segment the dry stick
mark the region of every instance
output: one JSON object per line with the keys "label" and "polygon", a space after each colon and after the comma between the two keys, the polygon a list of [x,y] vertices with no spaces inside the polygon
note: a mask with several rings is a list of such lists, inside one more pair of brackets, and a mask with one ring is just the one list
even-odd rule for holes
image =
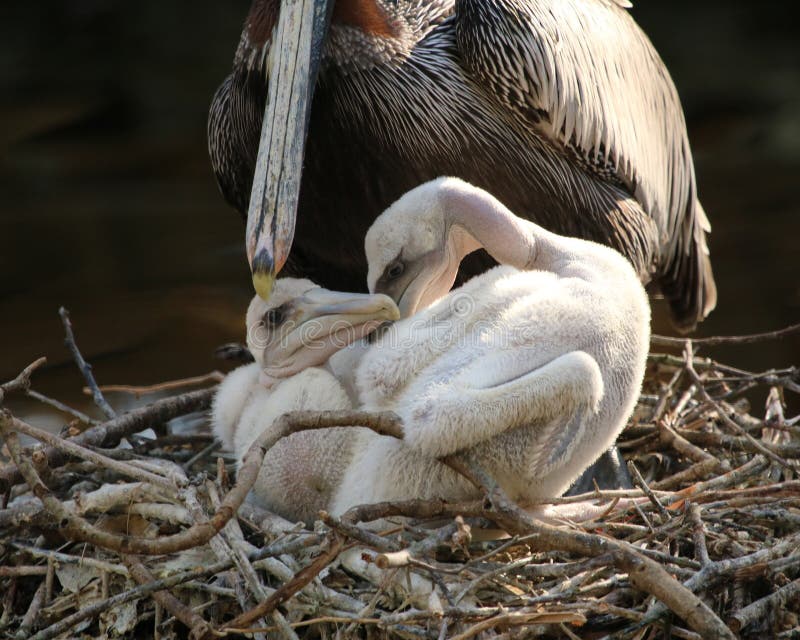
{"label": "dry stick", "polygon": [[377,555],[374,560],[377,567],[381,569],[396,568],[406,566],[416,558],[424,556],[433,551],[438,547],[451,541],[454,534],[458,532],[459,528],[458,524],[454,522],[444,526],[435,531],[430,536],[399,551],[386,551]]}
{"label": "dry stick", "polygon": [[[203,567],[183,572],[138,586],[112,597],[105,601],[101,601],[82,609],[47,628],[29,640],[50,640],[62,634],[85,619],[94,617],[111,608],[149,595],[155,591],[166,590],[190,581],[204,579],[229,569],[233,564],[232,559],[218,562],[207,567]],[[295,542],[288,545],[279,543],[268,546],[256,553],[253,558],[280,555],[297,551],[299,547],[307,545],[305,541]],[[90,565],[94,562],[100,562],[89,558],[83,558],[82,563]],[[122,568],[127,576],[128,569]],[[35,551],[24,547],[32,553]],[[35,552],[44,553],[40,549]],[[47,552],[48,555],[56,552]],[[61,559],[60,555],[55,557]]]}
{"label": "dry stick", "polygon": [[[175,418],[192,412],[207,410],[211,405],[215,388],[185,393],[178,396],[162,399],[140,409],[135,410],[93,427],[92,427],[67,441],[86,446],[115,446],[123,438],[151,426],[156,426]],[[22,477],[17,467],[13,464],[0,465],[0,491],[4,491],[9,487],[22,481]],[[46,447],[43,452],[50,467],[54,468],[65,464],[68,458],[63,452],[52,447]],[[27,449],[26,454],[31,454]]]}
{"label": "dry stick", "polygon": [[[529,545],[540,550],[561,550],[588,556],[611,555],[616,566],[628,574],[632,583],[640,589],[657,597],[704,637],[734,640],[732,633],[705,603],[674,579],[657,563],[644,557],[634,548],[619,541],[595,535],[563,530],[536,521],[505,497],[491,478],[482,474],[482,482],[490,491],[488,495],[490,509],[485,509],[480,502],[455,505],[436,500],[424,501],[387,502],[370,505],[360,505],[349,510],[341,519],[351,522],[369,521],[392,516],[400,516],[422,518],[463,515],[479,515],[495,521],[510,533],[525,534]],[[472,464],[475,475],[479,473]]]}
{"label": "dry stick", "polygon": [[505,626],[526,626],[536,624],[557,624],[566,622],[571,624],[582,625],[587,621],[583,615],[577,613],[543,612],[507,612],[477,623],[462,633],[452,636],[450,640],[466,640],[500,625]]}
{"label": "dry stick", "polygon": [[592,556],[611,554],[617,567],[628,574],[632,585],[655,596],[704,637],[736,640],[730,630],[705,603],[666,572],[658,563],[645,557],[633,547],[616,540],[595,535],[571,531],[565,531],[536,521],[511,501],[502,491],[494,480],[473,463],[474,467],[487,491],[487,497],[491,510],[487,516],[493,518],[510,533],[522,533],[539,532],[539,538],[532,541],[532,546],[548,550],[557,549]]}
{"label": "dry stick", "polygon": [[770,459],[787,468],[793,470],[792,465],[765,445],[757,440],[735,422],[731,418],[727,413],[720,405],[706,390],[702,380],[695,370],[692,363],[693,355],[692,344],[691,340],[686,340],[683,353],[684,363],[687,372],[696,385],[704,400],[710,404],[717,412],[723,422],[737,434],[747,439],[751,445]]}
{"label": "dry stick", "polygon": [[216,449],[220,447],[220,443],[214,439],[213,441],[180,466],[184,471],[188,472],[194,464],[206,457]]}
{"label": "dry stick", "polygon": [[99,571],[121,575],[128,577],[128,571],[124,566],[96,559],[89,556],[76,556],[52,550],[41,549],[18,543],[11,543],[14,547],[30,555],[35,558],[44,558],[48,559],[48,564],[55,562],[66,564],[76,564],[82,567],[90,567]]}
{"label": "dry stick", "polygon": [[55,579],[55,563],[52,558],[48,558],[47,565],[47,573],[45,579],[45,607],[52,601],[54,581]]}
{"label": "dry stick", "polygon": [[[224,525],[224,520],[215,531],[212,524],[196,525],[178,534],[155,540],[143,538],[113,534],[92,525],[82,517],[78,516],[53,495],[42,482],[31,461],[21,450],[16,432],[7,429],[0,418],[0,430],[5,436],[6,442],[13,459],[35,496],[41,500],[47,510],[57,519],[64,535],[69,539],[86,542],[121,553],[140,553],[154,555],[169,553],[204,544]],[[226,518],[224,513],[220,519]]]}
{"label": "dry stick", "polygon": [[664,506],[653,493],[633,461],[628,461],[627,466],[632,476],[634,483],[639,486],[653,505],[654,505],[659,513],[668,521],[671,517],[671,516]]}
{"label": "dry stick", "polygon": [[795,468],[787,461],[761,442],[757,440],[728,416],[727,412],[710,395],[705,389],[702,381],[693,367],[689,359],[687,357],[686,365],[688,373],[698,386],[701,394],[706,401],[713,406],[723,420],[724,423],[738,435],[745,438],[754,448],[772,460],[791,470]]}
{"label": "dry stick", "polygon": [[[704,338],[693,338],[692,343],[713,346],[724,344],[747,344],[782,338],[800,333],[800,323],[779,330],[768,332],[745,335],[733,336],[715,336]],[[678,338],[652,334],[650,343],[665,346],[682,346],[686,343],[686,338]]]}
{"label": "dry stick", "polygon": [[5,577],[41,576],[46,575],[48,570],[47,566],[33,565],[30,566],[27,565],[23,566],[0,566],[0,578]]}
{"label": "dry stick", "polygon": [[[224,378],[224,374],[216,370],[204,375],[191,377],[168,381],[151,385],[138,386],[132,385],[102,385],[99,387],[100,391],[105,393],[114,392],[131,394],[138,398],[144,395],[167,391],[172,391],[178,389],[182,389],[189,386],[197,386],[212,383],[220,383]],[[88,387],[84,387],[82,391],[87,395],[92,395],[93,391]]]}
{"label": "dry stick", "polygon": [[[692,447],[697,444],[737,450],[748,451],[757,453],[758,449],[753,446],[749,440],[745,438],[712,432],[708,432],[684,430],[679,430],[677,433],[681,438],[687,440]],[[800,444],[771,444],[773,450],[780,455],[790,458],[800,458]]]}
{"label": "dry stick", "polygon": [[178,488],[175,483],[148,471],[113,459],[28,424],[14,417],[5,410],[0,410],[0,428],[9,429],[32,437],[54,448],[60,449],[71,456],[78,457],[91,462],[97,465],[143,482],[147,482],[164,489],[173,494]]}
{"label": "dry stick", "polygon": [[28,638],[31,630],[36,622],[46,597],[46,582],[42,581],[36,591],[32,599],[29,607],[25,615],[15,636],[21,640]]}
{"label": "dry stick", "polygon": [[23,528],[31,526],[46,527],[49,525],[53,526],[52,520],[38,500],[28,500],[17,504],[12,505],[5,509],[0,510],[0,531],[5,530],[10,530],[18,527]]}
{"label": "dry stick", "polygon": [[756,620],[763,620],[770,610],[775,611],[780,609],[791,599],[800,594],[800,578],[781,588],[771,594],[752,603],[731,616],[729,623],[730,627],[737,633],[744,629],[747,625]]}
{"label": "dry stick", "polygon": [[26,390],[26,396],[55,409],[59,411],[67,414],[78,420],[82,423],[88,425],[96,425],[101,423],[90,417],[84,413],[73,408],[59,401],[44,395],[32,389]]}
{"label": "dry stick", "polygon": [[707,548],[705,530],[704,524],[702,520],[702,513],[699,505],[692,503],[689,507],[689,514],[692,524],[693,539],[695,547],[695,558],[701,565],[705,566],[711,563]]}
{"label": "dry stick", "polygon": [[[698,482],[672,494],[673,498],[678,503],[690,496],[698,502],[708,502],[709,496],[705,494],[711,490],[717,490],[721,488],[735,485],[755,477],[767,467],[769,463],[764,456],[758,455],[745,464],[722,475],[713,477],[709,480]],[[706,463],[699,463],[689,469],[674,476],[676,478],[696,467],[708,464]],[[755,487],[754,490],[767,491],[769,487]],[[661,489],[663,485],[668,484],[667,480],[657,483]],[[740,493],[745,490],[736,490]]]}
{"label": "dry stick", "polygon": [[360,528],[355,525],[343,521],[339,518],[332,515],[325,511],[321,511],[318,516],[320,520],[333,530],[337,531],[345,536],[383,553],[390,553],[400,551],[400,546],[397,542],[383,537],[370,531]]}
{"label": "dry stick", "polygon": [[30,388],[32,374],[47,362],[46,357],[41,357],[26,367],[15,379],[0,385],[0,404],[2,404],[4,399],[7,394],[17,392],[27,392]]}
{"label": "dry stick", "polygon": [[[226,525],[220,535],[211,539],[210,544],[220,560],[226,558],[232,559],[248,587],[257,601],[265,599],[269,594],[267,588],[263,585],[243,549],[244,539],[242,532],[236,520],[232,519]],[[272,612],[273,619],[282,630],[283,636],[292,640],[299,640],[278,610]],[[219,495],[213,482],[206,480],[206,486],[212,506],[217,507],[220,503]],[[196,498],[188,505],[196,518],[205,518],[204,514]],[[243,593],[239,600],[242,607],[246,606],[245,597]],[[260,638],[264,636],[256,636]]]}
{"label": "dry stick", "polygon": [[[199,638],[204,637],[212,631],[210,625],[201,617],[167,591],[154,591],[151,595],[160,605],[190,629],[192,638]],[[130,573],[139,584],[143,585],[154,582],[154,578],[147,568],[135,557],[122,557]]]}
{"label": "dry stick", "polygon": [[[694,592],[710,588],[716,582],[726,577],[737,575],[755,566],[783,556],[788,553],[795,553],[800,545],[800,533],[785,538],[770,548],[762,549],[737,558],[715,561],[705,566],[691,578],[683,583],[683,587],[687,588]],[[659,619],[667,611],[664,603],[656,603],[640,622],[622,631],[627,632],[643,628]]]}
{"label": "dry stick", "polygon": [[91,365],[86,362],[77,346],[73,332],[68,310],[64,307],[60,307],[59,312],[65,332],[65,343],[72,354],[76,364],[80,370],[84,378],[91,389],[94,402],[109,420],[116,417],[116,413],[111,406],[107,403],[94,378]]}
{"label": "dry stick", "polygon": [[266,451],[283,437],[295,432],[340,426],[358,425],[369,428],[382,435],[402,437],[402,426],[394,413],[345,412],[297,412],[286,414],[275,422],[272,429],[262,434],[253,444],[245,455],[235,485],[222,501],[221,505],[207,522],[197,523],[179,533],[154,539],[114,534],[94,526],[67,508],[49,490],[41,480],[32,463],[22,451],[17,438],[0,420],[0,429],[7,434],[9,449],[16,464],[34,494],[41,500],[45,507],[62,525],[63,531],[69,538],[87,542],[123,554],[158,555],[180,551],[204,544],[220,531],[238,510],[258,477]]}
{"label": "dry stick", "polygon": [[[680,431],[676,431],[673,427],[665,422],[659,423],[659,436],[663,444],[673,447],[677,452],[698,463],[709,462],[714,462],[717,466],[723,467],[728,461],[721,461],[694,444],[683,435]],[[687,435],[694,432],[686,432]]]}
{"label": "dry stick", "polygon": [[[255,620],[270,613],[313,580],[324,568],[338,556],[344,546],[344,538],[335,533],[329,536],[329,548],[319,554],[312,562],[300,571],[289,581],[285,583],[260,604],[226,624],[226,628],[233,629],[246,627]],[[203,638],[211,637],[207,635]]]}
{"label": "dry stick", "polygon": [[[402,423],[393,412],[376,413],[355,411],[333,412],[321,412],[299,411],[285,414],[274,422],[269,432],[265,432],[250,448],[244,458],[235,487],[228,495],[234,493],[245,475],[248,491],[254,482],[266,451],[282,438],[297,432],[335,427],[356,426],[369,428],[379,434],[402,439],[403,435]],[[242,628],[247,626],[253,621],[268,614],[303,588],[327,566],[339,553],[344,545],[344,537],[333,533],[329,538],[329,548],[256,607],[240,615],[228,624],[227,628]],[[247,474],[255,476],[249,479]]]}

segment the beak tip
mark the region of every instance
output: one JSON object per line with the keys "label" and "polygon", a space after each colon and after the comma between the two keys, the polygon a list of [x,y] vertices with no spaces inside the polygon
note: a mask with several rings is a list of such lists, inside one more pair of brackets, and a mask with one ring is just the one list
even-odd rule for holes
{"label": "beak tip", "polygon": [[261,250],[254,258],[252,264],[252,280],[255,291],[265,301],[269,299],[275,282],[275,274],[274,263],[269,253],[265,250]]}
{"label": "beak tip", "polygon": [[254,272],[252,278],[254,289],[259,297],[266,301],[270,299],[275,280],[274,275],[269,272]]}

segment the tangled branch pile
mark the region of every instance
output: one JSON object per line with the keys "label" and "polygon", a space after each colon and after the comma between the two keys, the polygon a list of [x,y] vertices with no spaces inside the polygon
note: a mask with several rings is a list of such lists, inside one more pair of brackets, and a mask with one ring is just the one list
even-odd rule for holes
{"label": "tangled branch pile", "polygon": [[[532,513],[521,510],[467,457],[451,461],[484,491],[484,500],[466,504],[414,501],[358,507],[338,518],[324,513],[312,532],[243,502],[271,439],[255,443],[236,479],[209,434],[170,434],[168,420],[209,409],[213,388],[163,398],[127,414],[116,416],[77,350],[65,315],[69,344],[106,419],[103,423],[61,405],[73,420],[62,435],[49,435],[0,409],[5,461],[0,467],[4,500],[0,514],[1,633],[10,638],[205,638],[251,633],[252,637],[527,638],[800,638],[800,433],[783,412],[782,393],[800,393],[800,371],[793,369],[752,374],[697,356],[688,347],[683,356],[652,354],[645,389],[633,420],[619,442],[638,488],[563,498]],[[392,435],[392,415],[287,414],[278,426],[283,433],[356,422]],[[0,388],[0,399],[21,393],[53,403],[31,389],[31,378],[42,359]],[[750,413],[742,394],[760,387],[770,392],[764,418]],[[578,523],[553,520],[572,506],[591,501],[590,519]],[[32,436],[43,444],[24,449],[17,434]],[[134,436],[147,427],[157,431],[155,440]],[[512,537],[490,539],[499,527]]]}

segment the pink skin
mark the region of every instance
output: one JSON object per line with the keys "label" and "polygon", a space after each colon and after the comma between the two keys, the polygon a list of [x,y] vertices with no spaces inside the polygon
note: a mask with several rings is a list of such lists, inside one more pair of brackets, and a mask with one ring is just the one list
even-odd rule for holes
{"label": "pink skin", "polygon": [[391,299],[381,294],[353,294],[330,291],[316,287],[281,305],[284,310],[285,317],[281,324],[269,330],[265,329],[262,339],[265,343],[259,360],[263,367],[260,377],[261,384],[269,388],[281,379],[294,375],[309,367],[322,365],[336,352],[367,336],[385,322],[399,319],[399,311]]}
{"label": "pink skin", "polygon": [[313,343],[292,353],[290,357],[281,360],[281,366],[267,366],[262,369],[258,381],[267,388],[271,387],[282,379],[292,376],[310,367],[323,365],[336,352],[365,337],[371,333],[387,320],[377,319],[336,329],[333,333],[314,339]]}

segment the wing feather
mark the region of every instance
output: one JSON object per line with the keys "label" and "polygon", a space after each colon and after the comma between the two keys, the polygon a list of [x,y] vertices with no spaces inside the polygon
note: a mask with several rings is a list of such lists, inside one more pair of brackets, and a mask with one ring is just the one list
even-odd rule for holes
{"label": "wing feather", "polygon": [[696,282],[670,281],[661,286],[676,296],[685,295],[687,307],[700,307],[701,317],[711,309],[716,298],[705,237],[711,226],[696,196],[695,175],[682,107],[672,79],[648,38],[623,8],[627,3],[615,0],[456,0],[457,41],[467,70],[500,101],[518,126],[528,127],[592,173],[626,188],[653,219],[659,232],[662,273],[683,276],[694,271]]}

